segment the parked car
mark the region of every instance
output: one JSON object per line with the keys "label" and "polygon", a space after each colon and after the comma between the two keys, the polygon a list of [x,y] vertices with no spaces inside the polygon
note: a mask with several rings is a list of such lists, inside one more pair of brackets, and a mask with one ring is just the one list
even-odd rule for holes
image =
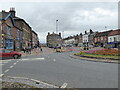
{"label": "parked car", "polygon": [[4,59],[8,58],[12,58],[17,59],[21,57],[21,54],[19,52],[7,50],[8,49],[0,49],[0,58]]}

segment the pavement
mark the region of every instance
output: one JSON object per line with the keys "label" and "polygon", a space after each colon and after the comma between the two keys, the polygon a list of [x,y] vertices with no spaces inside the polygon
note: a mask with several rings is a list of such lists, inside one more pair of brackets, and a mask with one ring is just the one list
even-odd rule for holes
{"label": "pavement", "polygon": [[23,57],[26,56],[34,56],[44,54],[42,53],[47,54],[54,53],[55,51],[56,50],[46,47],[42,47],[42,51],[41,52],[40,48],[36,48],[31,50],[31,53],[25,52],[25,53],[22,51],[18,52],[21,53]]}
{"label": "pavement", "polygon": [[[76,88],[118,88],[118,64],[110,63],[93,62],[81,59],[81,60],[79,59],[71,58],[70,55],[75,53],[79,51],[77,50],[79,49],[72,47],[72,51],[69,52],[57,53],[53,51],[50,50],[52,49],[44,48],[43,47],[43,51],[44,53],[41,52],[40,55],[22,57],[21,59],[5,61],[3,62],[8,62],[3,64],[2,67],[2,73],[0,76],[18,77],[23,78],[28,78],[37,81],[43,82],[54,86],[66,88],[71,88],[69,87]],[[17,79],[18,81],[22,79]]]}

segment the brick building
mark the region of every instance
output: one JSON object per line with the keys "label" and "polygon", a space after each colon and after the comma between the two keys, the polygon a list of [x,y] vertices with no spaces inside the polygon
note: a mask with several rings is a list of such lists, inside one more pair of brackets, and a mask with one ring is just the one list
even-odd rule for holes
{"label": "brick building", "polygon": [[113,48],[120,48],[120,29],[116,30],[114,30],[109,33],[108,38],[108,47]]}
{"label": "brick building", "polygon": [[109,30],[109,31],[100,32],[96,33],[96,34],[94,38],[94,42],[95,46],[103,47],[107,47],[108,39],[108,37],[109,33],[113,30]]}
{"label": "brick building", "polygon": [[35,48],[39,46],[39,40],[38,36],[36,32],[32,30],[32,48]]}
{"label": "brick building", "polygon": [[0,13],[2,16],[1,20],[0,18],[1,24],[2,36],[1,34],[2,37],[1,48],[4,48],[12,50],[16,50],[17,46],[17,41],[18,43],[17,37],[19,37],[17,31],[18,29],[20,32],[20,28],[19,30],[15,25],[13,17],[12,19],[12,14],[11,13],[7,14],[6,15],[5,11],[3,11]]}
{"label": "brick building", "polygon": [[[14,50],[21,50],[25,47],[26,48],[31,48],[32,46],[32,39],[35,37],[32,37],[32,29],[29,25],[24,19],[17,17],[16,16],[16,12],[14,8],[10,8],[10,10],[11,11],[7,12],[3,10],[4,11],[0,12],[0,27],[2,31],[2,36],[1,34],[2,38],[1,43],[1,48],[4,48]],[[37,33],[36,36],[38,39]]]}

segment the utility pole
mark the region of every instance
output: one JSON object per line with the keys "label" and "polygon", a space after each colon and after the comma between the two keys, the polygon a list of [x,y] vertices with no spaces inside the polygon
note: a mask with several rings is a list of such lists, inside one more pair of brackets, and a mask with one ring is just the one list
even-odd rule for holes
{"label": "utility pole", "polygon": [[64,31],[62,31],[62,36],[64,39]]}
{"label": "utility pole", "polygon": [[58,20],[56,20],[56,35],[58,32]]}

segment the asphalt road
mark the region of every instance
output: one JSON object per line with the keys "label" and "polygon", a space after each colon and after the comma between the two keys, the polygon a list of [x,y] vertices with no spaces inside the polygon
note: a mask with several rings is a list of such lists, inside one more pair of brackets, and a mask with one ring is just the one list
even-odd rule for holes
{"label": "asphalt road", "polygon": [[82,60],[76,59],[69,57],[70,53],[71,54],[75,52],[66,52],[62,53],[57,53],[47,54],[47,55],[43,53],[42,55],[38,56],[31,56],[23,57],[22,59],[18,60],[12,60],[2,66],[2,72],[3,72],[5,76],[10,76],[21,77],[30,78],[38,80],[54,85],[60,86],[65,85],[66,87],[79,88],[118,88],[118,64],[110,63],[93,62],[89,61]]}

